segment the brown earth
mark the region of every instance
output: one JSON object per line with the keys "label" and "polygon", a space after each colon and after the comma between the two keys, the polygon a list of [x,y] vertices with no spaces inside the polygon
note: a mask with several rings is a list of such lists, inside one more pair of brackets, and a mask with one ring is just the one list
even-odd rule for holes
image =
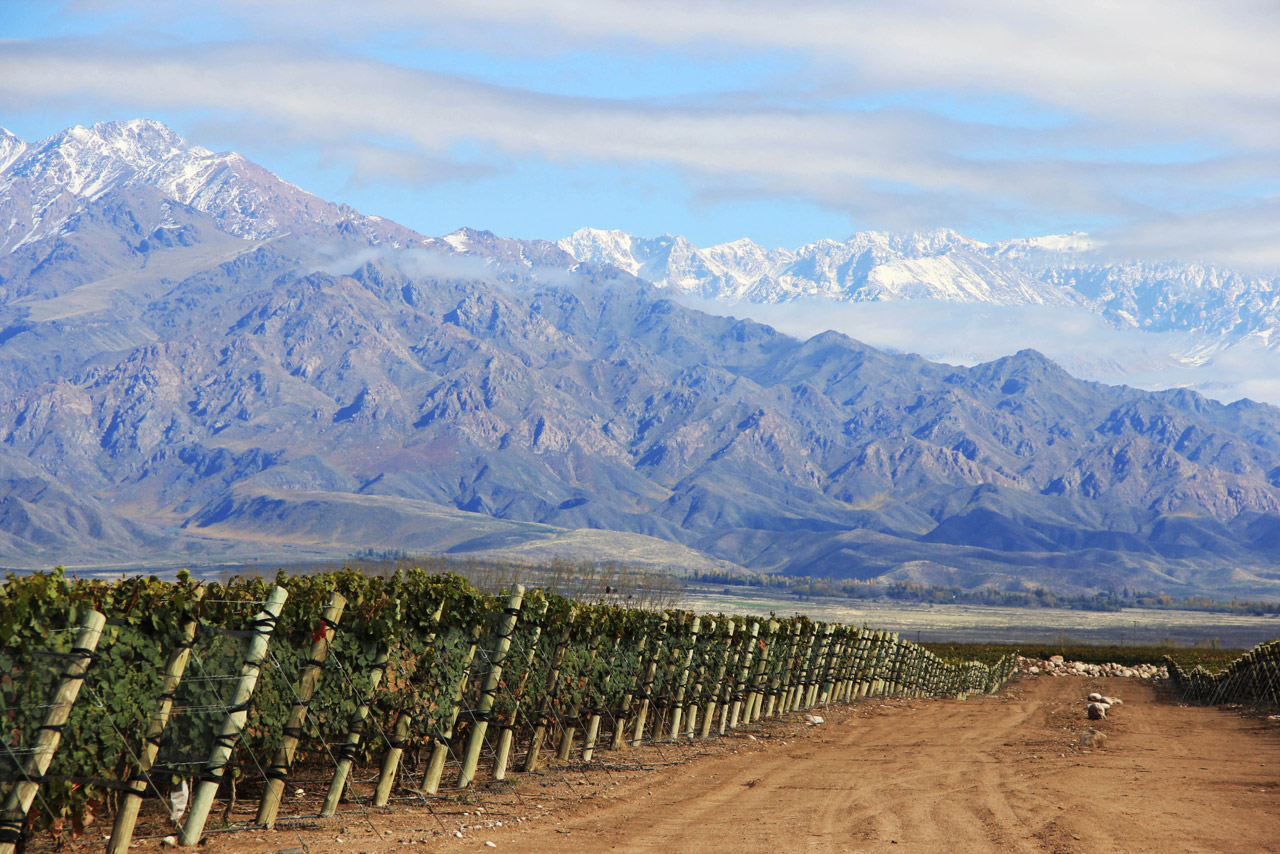
{"label": "brown earth", "polygon": [[[659,852],[693,850],[749,852],[1160,852],[1280,852],[1280,725],[1231,709],[1179,706],[1138,680],[1041,677],[1016,682],[1000,694],[961,701],[889,700],[821,710],[827,722],[811,728],[798,719],[771,722],[718,741],[598,753],[599,768],[569,765],[519,777],[515,788],[500,793],[489,787],[391,811],[355,810],[328,822],[283,823],[278,831],[213,834],[203,849],[214,854],[289,850],[370,852],[493,850],[519,852]],[[1086,721],[1083,698],[1095,689],[1124,699],[1103,722]],[[1081,747],[1080,738],[1092,727],[1107,736],[1101,748]],[[290,811],[305,812],[305,797]]]}

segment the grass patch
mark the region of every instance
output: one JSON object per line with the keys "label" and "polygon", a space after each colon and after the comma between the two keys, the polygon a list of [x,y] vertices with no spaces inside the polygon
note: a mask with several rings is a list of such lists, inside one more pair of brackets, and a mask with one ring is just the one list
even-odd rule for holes
{"label": "grass patch", "polygon": [[1016,652],[1027,657],[1046,659],[1053,655],[1062,655],[1066,661],[1080,661],[1088,663],[1116,663],[1129,666],[1146,663],[1160,664],[1166,655],[1186,669],[1198,665],[1214,671],[1222,669],[1240,656],[1244,650],[1235,650],[1166,645],[1150,646],[1104,646],[1072,644],[1028,644],[1018,645],[1002,644],[925,642],[920,644],[948,661],[963,661],[974,660],[989,664],[996,662],[1001,656]]}

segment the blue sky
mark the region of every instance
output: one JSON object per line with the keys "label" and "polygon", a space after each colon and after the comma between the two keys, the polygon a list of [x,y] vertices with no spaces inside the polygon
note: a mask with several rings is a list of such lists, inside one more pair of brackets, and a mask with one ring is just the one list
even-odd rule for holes
{"label": "blue sky", "polygon": [[474,0],[466,3],[300,0],[80,0],[0,4],[0,124],[32,141],[74,124],[133,117],[158,118],[209,149],[235,149],[310,191],[436,235],[467,225],[518,237],[555,239],[583,226],[684,234],[701,246],[746,236],[768,246],[788,246],[868,229],[899,230],[949,227],[986,240],[1077,230],[1092,232],[1131,252],[1190,255],[1242,264],[1280,264],[1280,54],[1280,16],[1273,4],[1162,2],[1036,4],[999,0],[954,4],[917,0],[885,3],[736,0],[732,2]]}

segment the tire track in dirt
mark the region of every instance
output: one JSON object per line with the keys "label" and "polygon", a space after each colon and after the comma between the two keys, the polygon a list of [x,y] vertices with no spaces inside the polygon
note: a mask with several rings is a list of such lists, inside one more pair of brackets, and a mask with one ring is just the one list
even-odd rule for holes
{"label": "tire track in dirt", "polygon": [[[521,831],[510,840],[512,850],[561,854],[594,851],[649,852],[691,847],[746,851],[1045,852],[1064,852],[1280,851],[1280,815],[1274,805],[1280,787],[1280,735],[1275,728],[1224,710],[1184,707],[1158,700],[1151,686],[1135,681],[1044,678],[1020,682],[1001,695],[960,701],[899,701],[828,710],[828,722],[795,741],[777,737],[748,743],[738,753],[700,759],[659,781],[649,780],[605,806],[569,816],[553,831],[546,827]],[[1110,737],[1104,750],[1078,749],[1076,739],[1088,727],[1082,698],[1091,690],[1117,693],[1127,701],[1096,727]]]}
{"label": "tire track in dirt", "polygon": [[[293,847],[314,851],[402,852],[492,850],[537,854],[581,854],[699,850],[747,852],[870,852],[1064,854],[1165,854],[1169,852],[1280,852],[1280,725],[1228,709],[1180,706],[1158,696],[1154,686],[1136,680],[1041,677],[1014,682],[998,695],[955,700],[886,700],[820,710],[828,722],[808,729],[796,717],[754,725],[728,739],[598,753],[602,766],[551,765],[545,773],[516,776],[506,789],[460,792],[434,802],[433,811],[404,807],[372,814],[354,809],[332,820],[273,834],[246,832],[211,838],[202,854],[255,854]],[[1084,697],[1096,690],[1125,699],[1104,722],[1086,721]],[[1108,738],[1101,750],[1078,747],[1080,733],[1094,726]]]}

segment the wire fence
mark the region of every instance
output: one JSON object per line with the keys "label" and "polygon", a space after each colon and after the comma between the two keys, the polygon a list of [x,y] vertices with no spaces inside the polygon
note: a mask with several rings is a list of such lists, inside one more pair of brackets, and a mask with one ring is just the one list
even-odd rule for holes
{"label": "wire fence", "polygon": [[[337,814],[375,830],[386,807],[415,804],[434,816],[441,796],[498,791],[513,772],[566,776],[571,765],[614,773],[633,747],[673,745],[726,734],[756,721],[871,696],[956,697],[995,690],[1014,673],[1012,655],[993,665],[949,662],[893,633],[795,618],[769,619],[624,608],[614,604],[578,601],[517,585],[499,595],[486,595],[461,578],[408,570],[383,579],[349,571],[201,585],[191,580],[74,581],[60,575],[9,577],[0,594],[0,713],[8,729],[0,753],[0,854],[36,837],[75,844],[89,824],[112,825],[107,851],[124,853],[135,838],[171,836],[190,846],[209,833],[274,827],[282,832]],[[78,648],[92,619],[104,622],[95,650]]]}
{"label": "wire fence", "polygon": [[1214,673],[1199,665],[1187,670],[1166,655],[1164,662],[1168,669],[1170,684],[1184,702],[1211,705],[1230,703],[1280,708],[1280,639],[1261,644],[1234,661],[1221,671]]}

